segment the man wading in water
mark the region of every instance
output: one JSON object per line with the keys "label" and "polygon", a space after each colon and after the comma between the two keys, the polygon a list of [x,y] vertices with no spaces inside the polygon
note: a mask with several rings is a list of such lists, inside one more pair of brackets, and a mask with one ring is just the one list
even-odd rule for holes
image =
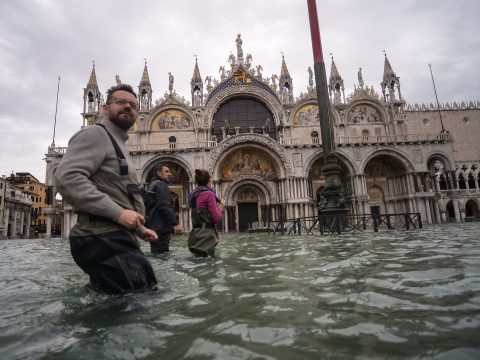
{"label": "man wading in water", "polygon": [[98,125],[83,128],[70,139],[68,148],[55,173],[55,184],[65,201],[71,204],[78,215],[78,221],[71,231],[69,239],[73,258],[80,268],[90,275],[90,282],[95,288],[111,294],[118,294],[155,289],[157,282],[152,267],[140,248],[137,237],[147,241],[155,240],[158,236],[154,231],[144,227],[144,203],[139,188],[135,169],[128,152],[124,145],[128,137],[127,130],[135,123],[137,116],[137,96],[130,85],[120,84],[108,89],[106,103],[102,109],[105,117]]}

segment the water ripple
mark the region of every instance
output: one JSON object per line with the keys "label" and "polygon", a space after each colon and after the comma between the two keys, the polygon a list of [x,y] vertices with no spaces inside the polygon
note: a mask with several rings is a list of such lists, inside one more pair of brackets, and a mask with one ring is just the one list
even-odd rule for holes
{"label": "water ripple", "polygon": [[9,359],[320,359],[480,359],[480,222],[456,225],[448,224],[409,231],[345,234],[338,236],[269,236],[265,234],[222,234],[215,259],[196,259],[186,248],[187,236],[173,237],[170,254],[151,256],[147,244],[142,245],[151,262],[159,281],[160,291],[119,297],[97,294],[88,285],[88,278],[74,264],[69,253],[68,242],[57,240],[0,241],[0,359]]}

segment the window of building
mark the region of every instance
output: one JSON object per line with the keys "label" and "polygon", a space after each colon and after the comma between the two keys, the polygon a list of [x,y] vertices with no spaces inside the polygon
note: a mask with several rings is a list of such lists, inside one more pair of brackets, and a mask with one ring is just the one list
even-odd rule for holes
{"label": "window of building", "polygon": [[169,148],[176,148],[176,137],[174,136],[170,136],[169,139]]}
{"label": "window of building", "polygon": [[264,103],[252,97],[244,97],[240,96],[225,101],[224,103],[220,105],[218,110],[215,114],[212,122],[212,126],[211,130],[212,134],[216,136],[218,141],[223,140],[224,131],[226,136],[236,134],[236,127],[240,133],[250,133],[250,128],[253,127],[255,134],[259,128],[271,137],[276,139],[276,127],[273,121],[274,117],[272,113]]}

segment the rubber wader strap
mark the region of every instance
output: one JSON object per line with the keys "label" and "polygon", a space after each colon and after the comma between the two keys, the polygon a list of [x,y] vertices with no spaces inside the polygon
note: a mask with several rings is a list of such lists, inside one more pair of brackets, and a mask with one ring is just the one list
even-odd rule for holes
{"label": "rubber wader strap", "polygon": [[120,171],[120,175],[128,175],[128,165],[125,157],[118,144],[115,140],[114,138],[104,125],[102,124],[97,123],[96,125],[100,126],[101,127],[105,130],[109,137],[115,150],[117,157],[119,161]]}

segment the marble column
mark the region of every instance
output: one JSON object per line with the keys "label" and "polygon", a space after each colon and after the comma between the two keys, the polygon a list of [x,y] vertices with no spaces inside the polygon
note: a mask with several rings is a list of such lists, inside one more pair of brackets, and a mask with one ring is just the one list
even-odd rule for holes
{"label": "marble column", "polygon": [[428,224],[433,224],[433,221],[430,206],[430,200],[428,198],[424,198],[424,201],[426,213],[426,220]]}
{"label": "marble column", "polygon": [[455,216],[455,220],[457,223],[461,222],[460,210],[459,209],[458,199],[454,199],[452,200],[453,204],[454,212]]}
{"label": "marble column", "polygon": [[4,224],[3,235],[6,239],[8,236],[8,228],[9,220],[10,208],[6,206],[6,204],[4,201]]}
{"label": "marble column", "polygon": [[433,201],[434,210],[435,212],[436,222],[440,224],[441,222],[442,224],[442,218],[440,214],[440,210],[438,202],[438,200],[436,199],[431,200]]}

